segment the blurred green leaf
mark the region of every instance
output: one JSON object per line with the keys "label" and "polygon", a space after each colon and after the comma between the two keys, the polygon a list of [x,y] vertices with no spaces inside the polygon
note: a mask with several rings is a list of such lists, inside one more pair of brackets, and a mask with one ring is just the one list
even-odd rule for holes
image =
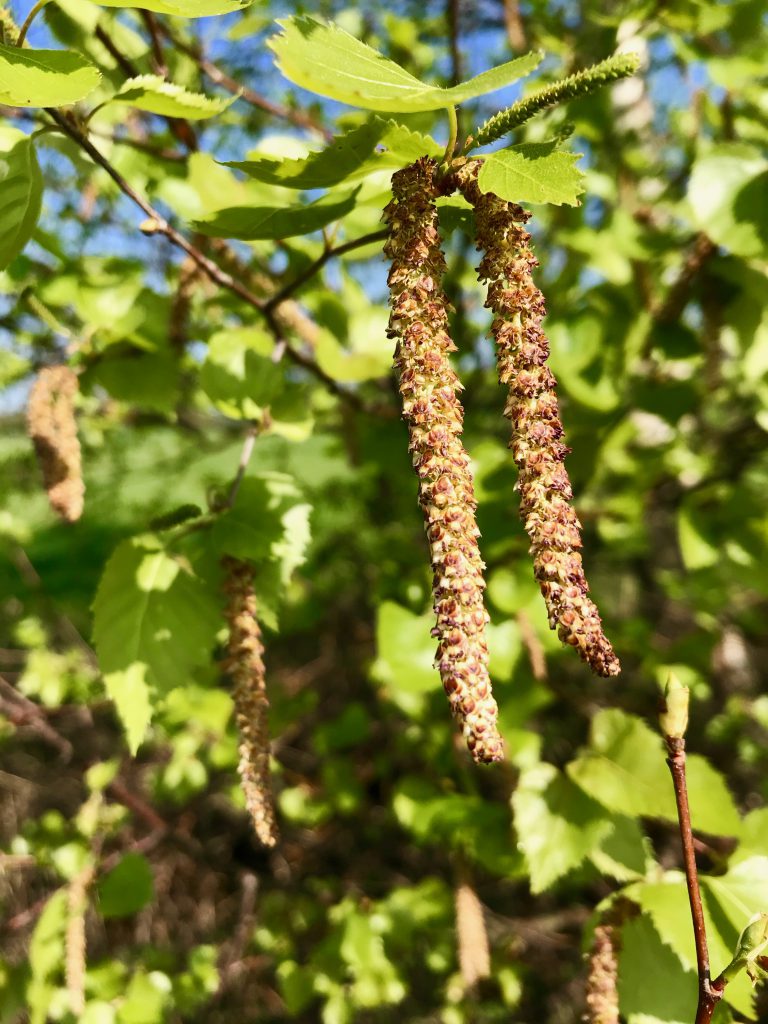
{"label": "blurred green leaf", "polygon": [[142,854],[129,852],[123,856],[117,866],[99,882],[98,891],[99,909],[102,916],[106,918],[130,916],[140,911],[152,900],[154,893],[154,880],[152,871],[146,859]]}

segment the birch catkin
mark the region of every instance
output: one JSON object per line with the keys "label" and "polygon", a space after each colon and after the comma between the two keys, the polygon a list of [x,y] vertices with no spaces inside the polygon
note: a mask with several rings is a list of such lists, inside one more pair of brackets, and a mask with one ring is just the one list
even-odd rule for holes
{"label": "birch catkin", "polygon": [[222,563],[226,573],[225,590],[228,597],[226,616],[229,627],[228,653],[224,666],[233,683],[233,696],[239,736],[239,772],[248,810],[258,839],[267,847],[273,847],[279,839],[272,797],[269,765],[270,751],[268,725],[268,704],[260,629],[256,616],[257,609],[252,570],[245,562],[227,557]]}
{"label": "birch catkin", "polygon": [[41,469],[45,488],[52,508],[68,523],[79,519],[83,510],[85,488],[82,477],[81,452],[75,416],[75,400],[78,390],[78,377],[67,365],[42,368],[30,392],[27,410],[27,425]]}
{"label": "birch catkin", "polygon": [[485,252],[478,269],[479,279],[488,283],[487,305],[494,314],[492,331],[496,341],[499,380],[509,388],[505,413],[512,425],[511,449],[519,472],[518,487],[521,498],[521,517],[531,540],[535,574],[547,606],[550,628],[556,629],[561,640],[575,648],[598,676],[618,675],[621,666],[602,628],[600,616],[589,596],[581,558],[581,525],[570,502],[573,495],[564,462],[568,449],[562,441],[563,432],[556,393],[556,380],[546,364],[550,346],[540,324],[546,312],[543,296],[532,280],[532,270],[539,264],[530,247],[530,236],[521,225],[531,217],[524,210],[489,193],[481,193],[477,181],[478,161],[470,161],[458,171],[458,183],[464,195],[474,207],[478,249]]}
{"label": "birch catkin", "polygon": [[589,959],[589,967],[586,990],[587,1011],[584,1018],[587,1024],[619,1024],[620,1016],[618,985],[618,929],[613,924],[601,923],[596,927]]}
{"label": "birch catkin", "polygon": [[410,441],[409,448],[419,480],[419,501],[424,514],[434,576],[433,591],[436,625],[432,633],[439,640],[436,661],[453,713],[459,720],[470,752],[477,762],[494,762],[503,758],[503,746],[497,727],[497,707],[491,692],[485,629],[488,618],[483,601],[484,582],[475,515],[476,505],[468,456],[460,441],[464,416],[457,394],[461,386],[447,356],[455,348],[447,332],[447,301],[440,285],[446,262],[441,251],[434,200],[438,193],[435,161],[424,158],[392,176],[393,199],[383,214],[391,232],[384,251],[391,260],[389,278],[391,310],[388,335],[396,340],[395,363]]}

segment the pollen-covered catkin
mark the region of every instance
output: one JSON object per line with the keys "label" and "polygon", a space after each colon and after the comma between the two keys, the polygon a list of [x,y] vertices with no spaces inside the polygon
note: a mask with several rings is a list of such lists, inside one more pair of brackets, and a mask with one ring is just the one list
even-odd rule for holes
{"label": "pollen-covered catkin", "polygon": [[535,573],[547,607],[550,626],[565,644],[575,647],[598,676],[618,675],[621,666],[603,630],[599,612],[589,597],[581,556],[581,525],[570,502],[573,496],[564,460],[569,450],[564,443],[554,376],[547,366],[549,344],[540,324],[546,312],[544,297],[532,280],[532,270],[539,264],[530,247],[530,235],[522,226],[531,216],[518,206],[489,193],[482,193],[477,183],[478,161],[470,161],[458,171],[458,186],[474,208],[478,249],[484,253],[477,272],[480,280],[488,283],[487,306],[494,312],[492,331],[496,341],[499,380],[509,388],[505,414],[512,423],[511,447],[519,473],[518,486],[521,500],[521,516],[530,539]]}
{"label": "pollen-covered catkin", "polygon": [[488,618],[483,601],[484,581],[475,516],[476,504],[468,456],[461,442],[463,412],[457,394],[461,386],[447,356],[456,349],[447,332],[447,301],[440,285],[446,262],[441,251],[434,200],[438,194],[435,161],[424,158],[392,176],[393,199],[383,214],[391,232],[384,251],[391,260],[389,278],[391,310],[388,335],[396,340],[395,362],[403,405],[403,417],[408,425],[412,460],[419,479],[419,501],[423,511],[431,553],[436,624],[432,633],[439,640],[436,661],[453,713],[461,723],[463,734],[475,762],[493,762],[503,759],[503,746],[497,727],[498,710],[491,692],[485,629]]}
{"label": "pollen-covered catkin", "polygon": [[618,961],[618,928],[612,924],[603,922],[595,928],[594,938],[590,954],[586,996],[587,1011],[584,1018],[587,1024],[619,1024]]}
{"label": "pollen-covered catkin", "polygon": [[278,832],[273,804],[269,766],[270,750],[268,724],[268,705],[260,628],[256,617],[257,605],[253,582],[253,571],[246,562],[232,558],[224,558],[223,565],[226,575],[224,588],[228,598],[226,616],[229,627],[228,654],[223,666],[232,681],[236,720],[239,734],[239,772],[247,806],[257,837],[264,846],[273,847],[278,841]]}
{"label": "pollen-covered catkin", "polygon": [[75,399],[78,392],[78,381],[76,373],[65,365],[42,368],[30,392],[27,410],[28,433],[33,442],[42,473],[45,488],[52,508],[68,523],[79,519],[83,510],[85,489],[82,476],[81,453],[75,416]]}

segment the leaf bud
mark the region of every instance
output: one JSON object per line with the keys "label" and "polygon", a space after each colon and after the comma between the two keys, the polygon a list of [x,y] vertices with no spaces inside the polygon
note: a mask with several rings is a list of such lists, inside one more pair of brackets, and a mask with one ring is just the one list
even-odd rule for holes
{"label": "leaf bud", "polygon": [[674,673],[670,674],[661,703],[660,724],[661,730],[666,739],[684,739],[688,723],[690,691],[688,687],[683,685]]}

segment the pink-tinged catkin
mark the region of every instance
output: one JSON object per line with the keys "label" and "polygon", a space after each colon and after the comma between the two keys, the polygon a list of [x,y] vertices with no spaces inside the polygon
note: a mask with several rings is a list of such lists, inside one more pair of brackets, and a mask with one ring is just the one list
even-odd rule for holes
{"label": "pink-tinged catkin", "polygon": [[42,368],[30,392],[27,410],[28,433],[33,442],[50,503],[59,516],[67,522],[79,520],[83,510],[85,489],[82,476],[81,453],[75,416],[75,401],[78,391],[78,379],[73,370],[64,365]]}
{"label": "pink-tinged catkin", "polygon": [[274,847],[279,837],[273,803],[269,768],[270,749],[268,725],[268,703],[260,628],[256,617],[257,605],[253,582],[253,571],[246,562],[226,557],[222,563],[226,574],[224,588],[228,598],[226,616],[229,627],[229,640],[224,668],[232,681],[236,720],[239,734],[239,772],[248,810],[257,837],[264,846]]}
{"label": "pink-tinged catkin", "polygon": [[477,183],[478,161],[470,161],[458,171],[459,188],[474,208],[478,249],[484,253],[477,274],[488,285],[487,306],[494,312],[492,331],[496,341],[499,380],[509,388],[505,414],[512,422],[511,448],[519,473],[518,484],[521,500],[521,517],[530,539],[535,573],[546,604],[550,626],[564,643],[574,647],[598,676],[614,676],[620,672],[620,664],[603,630],[598,610],[590,599],[581,556],[581,526],[571,502],[573,495],[564,460],[569,450],[562,440],[563,432],[556,393],[556,379],[546,364],[549,354],[549,342],[540,325],[546,313],[544,297],[532,280],[532,271],[539,264],[530,247],[530,235],[522,226],[531,216],[517,205],[503,201],[491,193],[482,193]]}
{"label": "pink-tinged catkin", "polygon": [[503,759],[503,744],[497,728],[498,710],[491,691],[485,630],[488,619],[483,598],[485,584],[475,516],[476,504],[468,456],[461,442],[463,411],[457,395],[461,385],[450,364],[449,353],[456,350],[448,334],[447,301],[440,285],[446,264],[441,251],[434,200],[438,194],[436,162],[423,158],[392,176],[393,199],[383,214],[391,232],[384,251],[391,261],[389,277],[391,312],[387,336],[396,339],[395,360],[413,464],[419,479],[419,499],[430,546],[436,623],[432,634],[439,640],[436,661],[447,696],[475,762],[487,763]]}

